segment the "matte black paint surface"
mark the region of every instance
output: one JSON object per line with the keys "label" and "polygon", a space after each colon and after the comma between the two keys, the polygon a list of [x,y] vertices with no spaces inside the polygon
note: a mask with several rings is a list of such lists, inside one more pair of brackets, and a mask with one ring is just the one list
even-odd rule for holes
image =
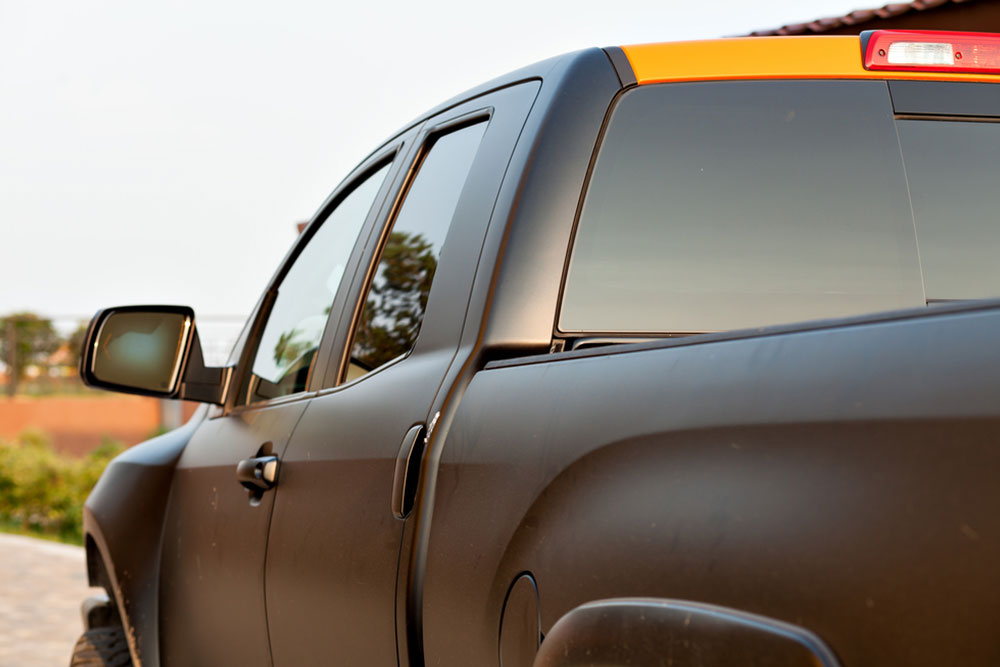
{"label": "matte black paint surface", "polygon": [[[164,522],[160,590],[160,659],[163,665],[227,664],[268,665],[271,661],[264,604],[264,571],[266,542],[275,489],[264,493],[258,506],[251,506],[246,490],[236,481],[236,464],[241,460],[255,456],[268,441],[279,457],[307,403],[297,401],[206,421],[195,432],[179,460],[170,491],[170,501]],[[278,485],[280,489],[282,472],[279,468]]]}
{"label": "matte black paint surface", "polygon": [[531,575],[527,573],[521,575],[512,583],[505,602],[501,619],[499,648],[500,652],[500,667],[527,667],[532,664],[541,639],[537,588]]}
{"label": "matte black paint surface", "polygon": [[393,471],[399,444],[412,425],[423,420],[438,382],[453,357],[451,350],[411,357],[369,375],[355,384],[312,400],[283,457],[282,477],[277,492],[268,548],[266,585],[268,618],[275,665],[312,665],[326,656],[330,664],[394,665],[396,661],[395,614],[395,585],[402,524],[391,513]]}
{"label": "matte black paint surface", "polygon": [[517,572],[531,570],[539,583],[543,633],[565,612],[592,599],[638,596],[696,600],[761,614],[806,627],[826,640],[847,665],[994,663],[1000,653],[995,637],[1000,597],[983,592],[1000,589],[1000,519],[995,478],[1000,456],[1000,310],[806,332],[516,366],[478,373],[466,394],[441,457],[425,585],[424,610],[427,655],[437,664],[489,664],[491,640],[508,583]]}
{"label": "matte black paint surface", "polygon": [[87,552],[89,584],[107,586],[109,597],[114,600],[125,627],[133,659],[148,667],[159,665],[158,603],[159,585],[159,554],[163,519],[176,463],[189,439],[204,417],[205,411],[203,407],[182,427],[127,450],[110,463],[87,500],[83,514],[83,529],[88,538]]}

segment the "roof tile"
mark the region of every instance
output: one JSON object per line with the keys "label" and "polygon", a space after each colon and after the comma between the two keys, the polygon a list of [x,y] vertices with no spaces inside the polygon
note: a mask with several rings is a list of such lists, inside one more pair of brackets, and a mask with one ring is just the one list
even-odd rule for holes
{"label": "roof tile", "polygon": [[790,35],[799,35],[820,33],[843,26],[853,26],[879,18],[883,19],[896,17],[911,11],[922,11],[939,7],[949,4],[962,4],[976,0],[914,0],[908,3],[896,3],[888,4],[878,8],[855,10],[844,16],[823,18],[808,22],[785,25],[775,29],[751,32],[751,36]]}

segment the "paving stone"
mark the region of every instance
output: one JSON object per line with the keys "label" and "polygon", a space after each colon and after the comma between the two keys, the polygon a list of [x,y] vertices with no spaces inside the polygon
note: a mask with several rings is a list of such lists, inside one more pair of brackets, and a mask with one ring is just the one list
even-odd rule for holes
{"label": "paving stone", "polygon": [[47,667],[68,665],[72,647],[83,630],[78,607],[86,597],[101,591],[87,586],[84,550],[78,547],[13,535],[0,534],[0,667]]}

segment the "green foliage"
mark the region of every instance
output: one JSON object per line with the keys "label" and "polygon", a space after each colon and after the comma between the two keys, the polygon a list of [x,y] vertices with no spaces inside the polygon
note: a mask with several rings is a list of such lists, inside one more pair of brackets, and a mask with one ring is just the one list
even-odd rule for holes
{"label": "green foliage", "polygon": [[37,431],[24,431],[14,443],[0,443],[0,524],[5,528],[18,527],[20,532],[44,534],[78,544],[82,542],[82,510],[84,502],[108,463],[123,450],[122,444],[107,439],[85,457],[80,458],[63,455],[53,449],[44,435]]}

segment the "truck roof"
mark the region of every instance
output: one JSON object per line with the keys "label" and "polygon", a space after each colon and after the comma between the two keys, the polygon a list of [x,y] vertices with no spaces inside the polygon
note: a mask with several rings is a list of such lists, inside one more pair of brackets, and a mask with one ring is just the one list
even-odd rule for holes
{"label": "truck roof", "polygon": [[[559,55],[521,68],[476,86],[439,104],[417,117],[387,138],[383,145],[417,124],[468,99],[520,82],[561,76],[572,63],[600,51],[611,60],[623,85],[672,82],[747,79],[909,79],[1000,83],[1000,34],[932,31],[871,31],[860,35],[836,36],[831,35],[813,36],[741,37],[591,48]],[[995,74],[952,72],[869,70],[864,67],[863,45],[868,35],[890,33],[944,37],[949,35],[968,40],[980,37],[989,41],[989,53],[999,66]]]}
{"label": "truck roof", "polygon": [[[863,36],[790,36],[729,38],[710,40],[631,45],[621,47],[631,65],[638,84],[681,81],[783,78],[833,78],[844,79],[877,78],[1000,82],[1000,75],[962,72],[875,70],[865,69],[863,61]],[[1000,36],[980,33],[949,33],[970,37],[979,35],[994,41]],[[946,34],[923,31],[925,35]]]}

